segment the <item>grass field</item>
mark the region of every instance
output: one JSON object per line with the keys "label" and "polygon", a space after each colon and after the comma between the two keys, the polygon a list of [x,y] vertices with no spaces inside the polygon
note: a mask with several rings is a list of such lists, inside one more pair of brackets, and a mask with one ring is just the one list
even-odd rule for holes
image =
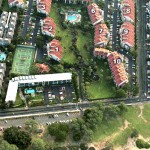
{"label": "grass field", "polygon": [[105,61],[103,60],[98,60],[97,63],[97,67],[98,65],[97,72],[96,72],[99,76],[100,74],[100,79],[99,81],[95,81],[91,82],[91,84],[87,86],[86,87],[87,90],[86,90],[88,97],[93,99],[98,98],[102,98],[115,97],[115,86],[112,79],[110,80],[106,79],[111,76],[111,73],[109,68],[108,65],[104,65]]}
{"label": "grass field", "polygon": [[57,26],[56,28],[56,32],[55,36],[59,36],[63,39],[61,39],[61,44],[63,48],[63,55],[62,62],[66,62],[70,64],[74,64],[76,59],[73,52],[68,48],[72,45],[72,37],[70,29],[66,29],[64,30],[61,25],[62,24],[61,19],[61,15],[60,17],[59,10],[57,4],[53,4],[51,8],[50,17],[52,17],[54,20]]}
{"label": "grass field", "polygon": [[19,74],[21,74],[28,75],[30,71],[30,67],[32,62],[33,62],[35,52],[35,48],[32,46],[26,46],[18,45],[15,51],[15,54],[12,67],[12,73]]}
{"label": "grass field", "polygon": [[[141,114],[141,110],[139,106],[129,106],[128,108],[128,112],[124,114],[122,118],[119,118],[115,120],[112,120],[108,122],[104,122],[100,125],[96,131],[93,136],[93,141],[98,142],[107,141],[107,142],[112,144],[116,147],[118,146],[122,146],[126,144],[129,137],[130,137],[133,130],[134,129],[136,129],[143,138],[150,138],[150,118],[149,120],[150,112],[150,104],[145,104],[144,106],[142,118],[138,116]],[[128,122],[128,125],[125,125],[125,121]]]}

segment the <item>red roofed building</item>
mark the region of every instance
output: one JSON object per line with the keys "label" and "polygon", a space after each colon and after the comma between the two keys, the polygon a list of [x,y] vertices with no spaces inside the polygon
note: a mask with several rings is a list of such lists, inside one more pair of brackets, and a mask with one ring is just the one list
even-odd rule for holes
{"label": "red roofed building", "polygon": [[52,0],[37,0],[37,12],[47,15],[48,15],[50,11],[51,5]]}
{"label": "red roofed building", "polygon": [[122,60],[119,53],[115,52],[112,52],[112,53],[108,55],[108,60],[111,71],[113,75],[114,81],[117,87],[121,87],[125,85],[125,84],[129,82],[128,79],[127,72],[125,70],[124,66],[122,62]]}
{"label": "red roofed building", "polygon": [[110,34],[106,25],[107,24],[98,24],[96,25],[95,26],[94,41],[94,45],[96,46],[105,47],[107,44],[108,43]]}
{"label": "red roofed building", "polygon": [[56,25],[53,19],[49,17],[46,17],[45,19],[41,21],[41,30],[43,35],[45,35],[49,36],[54,37],[56,28]]}
{"label": "red roofed building", "polygon": [[122,21],[124,22],[128,21],[126,22],[134,22],[135,20],[135,5],[133,0],[123,0],[122,4],[120,5],[122,17]]}
{"label": "red roofed building", "polygon": [[135,43],[134,38],[135,31],[134,30],[134,25],[132,23],[128,22],[124,22],[121,26],[120,30],[120,34],[121,46],[126,49],[130,49],[130,48],[134,47]]}
{"label": "red roofed building", "polygon": [[24,8],[25,6],[24,0],[8,0],[8,3],[10,7],[16,6],[16,7],[20,8]]}
{"label": "red roofed building", "polygon": [[124,66],[122,62],[123,62],[121,57],[119,53],[115,52],[112,52],[106,49],[102,48],[95,48],[93,54],[94,52],[94,56],[97,57],[105,59],[106,58],[108,59],[109,65],[113,76],[114,82],[115,83],[117,87],[123,87],[126,83],[130,82],[128,80],[127,72],[125,70]]}
{"label": "red roofed building", "polygon": [[104,15],[103,9],[102,11],[96,3],[93,3],[89,5],[88,8],[88,13],[90,17],[90,19],[93,25],[95,25],[103,21],[103,13]]}
{"label": "red roofed building", "polygon": [[47,53],[49,57],[59,62],[60,62],[60,61],[62,57],[63,49],[61,45],[60,41],[59,41],[55,39],[54,38],[51,42],[47,43]]}
{"label": "red roofed building", "polygon": [[36,65],[38,68],[41,74],[42,73],[49,72],[50,70],[48,66],[49,65],[41,64],[37,63]]}
{"label": "red roofed building", "polygon": [[111,53],[109,50],[102,48],[95,48],[93,53],[95,57],[102,58],[104,59],[108,57],[107,56]]}

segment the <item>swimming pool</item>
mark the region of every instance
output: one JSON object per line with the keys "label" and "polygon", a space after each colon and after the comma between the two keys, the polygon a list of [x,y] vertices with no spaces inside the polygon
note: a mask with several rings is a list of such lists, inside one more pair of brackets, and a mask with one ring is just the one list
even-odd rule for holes
{"label": "swimming pool", "polygon": [[68,21],[72,22],[77,20],[77,19],[76,15],[68,15],[67,17]]}
{"label": "swimming pool", "polygon": [[6,54],[4,53],[0,53],[0,61],[2,61],[6,60]]}
{"label": "swimming pool", "polygon": [[33,89],[25,89],[25,93],[27,94],[31,94],[35,93],[35,90]]}

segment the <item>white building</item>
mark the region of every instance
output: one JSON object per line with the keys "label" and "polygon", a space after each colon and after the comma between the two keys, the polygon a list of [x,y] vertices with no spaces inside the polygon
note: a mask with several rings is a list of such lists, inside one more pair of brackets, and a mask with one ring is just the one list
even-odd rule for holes
{"label": "white building", "polygon": [[25,87],[42,86],[47,86],[57,84],[64,84],[71,83],[72,81],[72,73],[58,73],[56,74],[47,74],[37,75],[21,76],[13,78],[9,81],[9,85],[8,86],[6,98],[5,100],[6,102],[11,101],[15,102],[18,88],[21,87]]}

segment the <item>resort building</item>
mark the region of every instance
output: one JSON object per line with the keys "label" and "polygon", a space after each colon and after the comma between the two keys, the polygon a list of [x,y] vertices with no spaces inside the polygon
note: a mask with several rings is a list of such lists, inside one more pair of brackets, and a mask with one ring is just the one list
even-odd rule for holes
{"label": "resort building", "polygon": [[62,57],[63,49],[61,45],[60,41],[59,41],[55,39],[54,38],[51,42],[47,43],[47,53],[48,57],[53,59],[59,62],[60,62],[60,61]]}
{"label": "resort building", "polygon": [[56,25],[53,19],[49,17],[47,17],[43,20],[41,20],[41,30],[43,35],[45,35],[49,36],[54,37],[56,28]]}
{"label": "resort building", "polygon": [[36,63],[36,65],[40,73],[43,73],[51,71],[50,70],[48,66],[49,65]]}
{"label": "resort building", "polygon": [[87,7],[88,9],[88,13],[90,17],[90,19],[93,25],[95,25],[99,23],[103,22],[103,18],[104,14],[103,9],[102,11],[96,3],[93,3],[91,4]]}
{"label": "resort building", "polygon": [[119,33],[120,31],[120,42],[122,47],[128,50],[133,47],[134,47],[135,41],[134,40],[134,36],[135,32],[134,29],[134,25],[132,23],[128,22],[124,22],[121,26]]}
{"label": "resort building", "polygon": [[47,16],[49,14],[51,6],[52,0],[37,0],[37,12],[44,14]]}
{"label": "resort building", "polygon": [[24,0],[8,0],[8,3],[10,7],[16,6],[16,7],[20,8],[24,8],[25,6]]}
{"label": "resort building", "polygon": [[11,101],[15,102],[18,89],[19,88],[24,87],[28,87],[45,86],[55,85],[62,84],[60,85],[65,84],[70,84],[72,81],[72,73],[58,73],[56,74],[49,74],[37,75],[21,76],[13,78],[9,81],[8,90],[7,88],[7,93],[5,101],[7,102]]}
{"label": "resort building", "polygon": [[16,12],[12,12],[14,13],[10,12],[9,13],[5,11],[3,12],[2,12],[0,20],[0,45],[8,45],[10,44],[12,39],[13,39],[13,35],[14,35],[15,28],[17,21],[18,16]]}
{"label": "resort building", "polygon": [[99,24],[95,25],[94,42],[94,45],[97,46],[102,47],[106,47],[107,44],[109,40],[110,34],[106,25],[107,24]]}
{"label": "resort building", "polygon": [[0,93],[1,95],[1,91],[3,87],[2,85],[3,83],[3,79],[5,75],[6,68],[6,64],[4,63],[0,63]]}
{"label": "resort building", "polygon": [[121,17],[123,22],[134,22],[135,20],[135,7],[134,0],[123,0],[123,1],[120,6],[121,12]]}
{"label": "resort building", "polygon": [[120,54],[116,52],[112,52],[106,49],[102,48],[95,48],[94,51],[94,56],[97,57],[105,59],[106,58],[108,59],[109,65],[113,76],[114,82],[116,85],[116,87],[123,87],[126,83],[130,82],[128,80],[128,76],[126,71],[125,70],[123,63],[123,59]]}

